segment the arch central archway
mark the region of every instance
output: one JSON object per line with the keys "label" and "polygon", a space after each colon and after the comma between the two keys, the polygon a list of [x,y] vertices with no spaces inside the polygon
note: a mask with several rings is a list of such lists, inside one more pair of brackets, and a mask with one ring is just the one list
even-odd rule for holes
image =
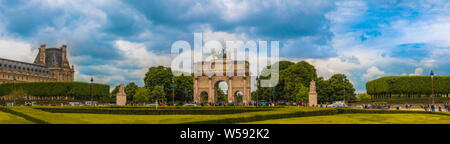
{"label": "arch central archway", "polygon": [[215,84],[214,88],[215,87],[214,91],[216,96],[217,96],[217,102],[222,103],[228,103],[228,93],[229,93],[228,91],[229,87],[227,82],[225,81],[219,81]]}
{"label": "arch central archway", "polygon": [[243,92],[239,91],[235,91],[233,95],[234,99],[236,103],[242,103],[243,101]]}
{"label": "arch central archway", "polygon": [[200,93],[200,103],[208,103],[209,97],[208,93],[205,91],[204,91]]}

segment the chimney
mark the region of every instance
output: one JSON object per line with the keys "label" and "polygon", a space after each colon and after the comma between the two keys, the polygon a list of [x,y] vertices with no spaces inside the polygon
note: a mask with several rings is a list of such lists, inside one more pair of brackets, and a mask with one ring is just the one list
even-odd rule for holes
{"label": "chimney", "polygon": [[69,67],[70,68],[67,58],[67,45],[63,45],[59,48],[61,48],[62,54],[62,61],[63,67]]}
{"label": "chimney", "polygon": [[46,45],[44,44],[42,44],[39,49],[39,54],[40,54],[39,56],[40,60],[39,58],[39,63],[44,66],[46,66],[46,60],[45,62],[46,58]]}

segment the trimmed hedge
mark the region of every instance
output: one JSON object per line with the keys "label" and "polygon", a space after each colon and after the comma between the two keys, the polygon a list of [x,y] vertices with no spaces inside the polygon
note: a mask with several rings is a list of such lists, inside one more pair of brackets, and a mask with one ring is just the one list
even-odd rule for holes
{"label": "trimmed hedge", "polygon": [[[405,98],[413,98],[418,97],[427,96],[431,95],[432,91],[432,81],[430,76],[390,76],[388,77],[384,77],[374,80],[370,81],[366,83],[366,87],[367,93],[371,95],[375,98],[390,98],[394,97]],[[450,94],[450,76],[435,76],[433,81],[434,87],[434,92],[436,96],[445,95]]]}
{"label": "trimmed hedge", "polygon": [[226,108],[216,108],[212,109],[202,108],[196,108],[192,107],[188,108],[171,108],[155,109],[155,107],[149,108],[151,107],[143,108],[119,108],[97,107],[36,107],[36,109],[54,113],[83,113],[106,114],[115,114],[138,115],[190,115],[194,114],[199,115],[217,115],[228,114],[243,113],[250,112],[267,111],[274,110],[269,108],[236,108],[232,109]]}
{"label": "trimmed hedge", "polygon": [[19,82],[17,83],[8,83],[0,84],[0,96],[4,96],[10,94],[14,90],[23,90],[27,95],[32,96],[44,97],[65,96],[73,97],[77,100],[83,100],[90,99],[91,93],[91,85],[92,87],[92,94],[94,97],[94,99],[99,99],[103,97],[109,97],[109,86],[104,84],[99,84],[95,83],[93,84],[82,82]]}

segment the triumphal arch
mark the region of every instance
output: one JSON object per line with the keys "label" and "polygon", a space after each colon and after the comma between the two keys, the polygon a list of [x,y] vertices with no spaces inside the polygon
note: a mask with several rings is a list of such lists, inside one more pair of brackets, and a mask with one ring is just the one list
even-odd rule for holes
{"label": "triumphal arch", "polygon": [[217,95],[217,88],[219,87],[219,83],[226,82],[228,87],[227,94],[228,99],[228,103],[237,102],[237,94],[242,92],[242,103],[247,104],[251,101],[251,97],[250,93],[251,89],[251,80],[248,61],[233,60],[225,57],[217,60],[213,52],[212,60],[199,62],[194,63],[194,103],[201,103],[206,102],[205,97],[202,97],[202,95],[207,95],[208,100],[206,101],[209,103],[215,103],[219,102]]}

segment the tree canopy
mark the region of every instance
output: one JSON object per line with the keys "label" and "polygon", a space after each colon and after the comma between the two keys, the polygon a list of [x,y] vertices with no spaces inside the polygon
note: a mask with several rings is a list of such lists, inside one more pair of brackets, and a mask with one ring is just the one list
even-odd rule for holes
{"label": "tree canopy", "polygon": [[[297,63],[293,63],[288,61],[281,61],[273,65],[279,65],[279,81],[278,85],[273,88],[265,88],[258,86],[258,89],[254,92],[252,92],[252,99],[256,99],[257,94],[259,99],[259,100],[274,101],[308,101],[309,87],[312,80],[316,80],[316,90],[318,94],[318,99],[319,103],[338,101],[343,100],[344,94],[344,87],[345,85],[346,97],[347,101],[355,101],[355,90],[353,86],[347,78],[342,79],[342,74],[337,74],[333,75],[330,79],[326,80],[322,77],[318,78],[316,70],[312,65],[307,62],[303,61]],[[273,66],[269,66],[261,73],[268,73],[268,70]],[[271,75],[263,76],[259,79],[268,79]]]}

